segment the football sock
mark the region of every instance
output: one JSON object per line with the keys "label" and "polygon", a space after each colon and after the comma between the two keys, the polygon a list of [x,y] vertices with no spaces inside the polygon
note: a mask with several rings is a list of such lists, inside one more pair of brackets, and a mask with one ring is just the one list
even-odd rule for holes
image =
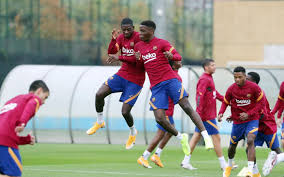
{"label": "football sock", "polygon": [[232,167],[233,165],[234,159],[228,159],[228,166]]}
{"label": "football sock", "polygon": [[98,112],[97,115],[97,123],[99,124],[103,123],[104,119],[103,121],[103,112]]}
{"label": "football sock", "polygon": [[223,155],[222,157],[220,157],[218,158],[220,163],[221,168],[224,169],[225,169],[227,165],[225,159]]}
{"label": "football sock", "polygon": [[134,124],[131,128],[130,126],[130,133],[132,136],[136,135],[136,130]]}
{"label": "football sock", "polygon": [[257,165],[257,164],[258,163],[254,164],[253,169],[253,174],[258,174],[259,172]]}
{"label": "football sock", "polygon": [[204,138],[209,137],[208,132],[205,130],[201,132],[201,134],[203,137]]}
{"label": "football sock", "polygon": [[248,169],[251,173],[252,171],[253,173],[254,161],[248,161]]}
{"label": "football sock", "polygon": [[189,156],[185,155],[184,157],[184,161],[183,159],[182,164],[189,164],[190,163],[191,155],[192,154],[188,155]]}
{"label": "football sock", "polygon": [[144,159],[147,160],[151,153],[149,151],[145,150],[142,156],[143,156]]}
{"label": "football sock", "polygon": [[161,154],[163,149],[159,148],[158,147],[155,153],[156,154],[160,157]]}
{"label": "football sock", "polygon": [[182,135],[179,131],[176,137],[180,140],[182,140]]}

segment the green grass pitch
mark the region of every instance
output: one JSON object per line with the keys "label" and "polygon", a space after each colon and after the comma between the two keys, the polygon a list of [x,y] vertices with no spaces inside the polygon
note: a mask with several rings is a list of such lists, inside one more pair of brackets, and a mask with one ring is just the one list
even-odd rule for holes
{"label": "green grass pitch", "polygon": [[[180,167],[180,164],[183,158],[183,154],[180,148],[176,146],[168,146],[163,152],[161,158],[165,166],[164,168],[160,168],[151,163],[152,169],[146,169],[137,164],[136,160],[144,151],[147,146],[137,145],[131,150],[125,150],[122,145],[107,145],[85,144],[38,144],[34,146],[22,146],[20,149],[24,168],[23,173],[23,177],[88,177],[92,176],[99,177],[113,176],[116,177],[133,177],[137,176],[162,177],[218,177],[222,176],[218,160],[214,151],[207,151],[202,147],[197,147],[193,154],[191,162],[198,170],[191,171],[185,170]],[[235,160],[239,167],[239,168],[233,171],[231,176],[237,176],[237,174],[247,163],[244,148],[238,148]],[[269,151],[269,149],[256,149],[259,169],[261,169]],[[270,176],[276,177],[283,176],[284,172],[283,168],[284,163],[278,165],[272,172]],[[227,148],[224,147],[225,157],[227,157]]]}

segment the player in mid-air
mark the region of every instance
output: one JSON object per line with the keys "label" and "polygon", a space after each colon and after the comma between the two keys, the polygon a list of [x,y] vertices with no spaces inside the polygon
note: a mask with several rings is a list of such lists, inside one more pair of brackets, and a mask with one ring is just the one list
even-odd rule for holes
{"label": "player in mid-air", "polygon": [[[105,126],[105,123],[103,117],[104,98],[112,93],[122,92],[120,99],[121,102],[123,102],[122,110],[122,114],[124,118],[130,129],[130,134],[128,139],[126,143],[126,149],[130,149],[134,146],[137,134],[137,130],[135,129],[133,117],[130,112],[136,101],[142,89],[145,79],[145,72],[143,67],[139,66],[134,62],[128,62],[127,59],[129,57],[134,56],[134,45],[140,41],[138,32],[134,31],[133,21],[128,18],[124,18],[121,22],[121,29],[123,33],[119,35],[118,31],[114,29],[112,33],[112,39],[109,45],[108,52],[109,56],[113,56],[113,54],[118,57],[119,60],[122,61],[122,65],[118,72],[107,80],[99,89],[96,94],[96,101],[97,120],[93,127],[90,128],[86,133],[90,135],[94,134],[97,130]],[[121,56],[116,55],[121,50]],[[108,63],[112,61],[108,59]]]}
{"label": "player in mid-air", "polygon": [[284,125],[282,115],[284,108],[284,82],[281,83],[283,84],[281,84],[279,93],[278,98],[273,110],[272,109],[272,113],[274,116],[276,112],[278,112],[277,117],[277,124],[279,128],[282,127],[281,140],[282,148],[284,148]]}
{"label": "player in mid-air", "polygon": [[[220,94],[218,92],[215,88],[214,80],[213,79],[212,74],[215,73],[216,67],[215,63],[213,59],[205,59],[202,63],[203,68],[204,72],[199,79],[197,84],[196,91],[196,103],[197,107],[196,110],[202,119],[204,125],[209,135],[211,135],[214,146],[215,151],[220,163],[221,169],[225,170],[227,165],[224,157],[222,153],[221,142],[221,138],[219,134],[218,127],[216,121],[217,114],[216,111],[216,99],[222,102],[224,97]],[[181,164],[182,167],[186,169],[192,170],[196,169],[190,163],[190,159],[193,152],[197,144],[201,137],[200,130],[196,127],[193,135],[189,143],[191,151],[189,155],[185,155],[184,159]]]}
{"label": "player in mid-air", "polygon": [[[172,134],[168,133],[162,126],[157,123],[157,127],[158,129],[156,134],[152,140],[148,147],[144,152],[143,155],[142,155],[146,162],[147,161],[148,163],[148,158],[154,149],[158,146],[155,153],[151,156],[150,160],[156,164],[158,166],[162,168],[164,167],[163,163],[161,161],[160,157],[164,147],[165,147],[168,142],[172,136]],[[173,101],[170,97],[168,98],[169,102],[169,106],[167,111],[166,109],[166,117],[167,119],[171,124],[174,128],[174,121],[173,117],[174,111],[174,105]],[[182,81],[181,77],[178,74],[178,69],[182,66],[181,61],[169,61],[172,68],[176,73],[179,81]],[[159,147],[158,145],[159,143]]]}
{"label": "player in mid-air", "polygon": [[19,136],[19,133],[23,131],[28,122],[35,114],[39,108],[45,101],[49,95],[49,90],[46,84],[41,80],[35,80],[30,86],[28,94],[20,95],[13,98],[7,102],[4,106],[0,108],[0,177],[12,177],[21,176],[23,167],[22,166],[21,156],[20,155],[18,145],[31,144],[32,146],[35,142],[34,137],[30,134],[26,136]]}
{"label": "player in mid-air", "polygon": [[[155,37],[154,34],[156,28],[156,24],[152,20],[147,20],[140,23],[140,37],[141,41],[136,44],[134,48],[136,57],[128,58],[132,61],[138,60],[135,62],[143,65],[149,77],[150,82],[151,86],[152,95],[149,102],[152,110],[153,110],[156,121],[158,123],[168,132],[175,136],[180,140],[184,153],[188,155],[190,151],[190,148],[188,144],[188,134],[182,134],[175,129],[166,119],[165,110],[169,109],[168,108],[168,97],[170,97],[176,105],[178,102],[181,107],[192,120],[200,130],[203,137],[204,137],[205,143],[207,149],[213,148],[213,143],[204,126],[199,115],[193,110],[188,100],[188,95],[178,78],[175,72],[174,72],[169,64],[169,60],[177,61],[181,61],[181,57],[177,51],[171,45],[168,41]],[[142,156],[136,161],[140,164],[147,168],[149,167],[149,164]],[[118,59],[114,57],[111,59],[115,60]]]}
{"label": "player in mid-air", "polygon": [[223,173],[223,177],[229,177],[231,173],[233,159],[235,155],[237,145],[240,140],[246,137],[247,141],[247,147],[248,151],[247,155],[248,161],[248,171],[245,177],[253,177],[253,171],[255,156],[255,150],[254,141],[256,137],[258,131],[259,119],[259,112],[263,109],[264,105],[263,93],[260,87],[256,84],[250,81],[246,80],[246,69],[240,66],[235,68],[233,72],[234,76],[235,83],[230,86],[226,92],[221,108],[218,115],[218,121],[222,121],[223,115],[228,105],[232,106],[231,107],[231,111],[233,124],[231,135],[230,144],[228,150],[228,165]]}

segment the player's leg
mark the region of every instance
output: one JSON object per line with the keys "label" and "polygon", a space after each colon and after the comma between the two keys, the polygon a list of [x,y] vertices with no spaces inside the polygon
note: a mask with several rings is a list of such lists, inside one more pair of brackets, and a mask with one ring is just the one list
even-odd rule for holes
{"label": "player's leg", "polygon": [[89,135],[90,135],[94,134],[97,130],[104,127],[105,125],[105,123],[103,117],[103,110],[105,103],[105,97],[106,97],[112,93],[119,92],[123,90],[122,86],[123,78],[117,75],[113,75],[115,76],[110,77],[99,89],[96,93],[95,101],[95,105],[97,114],[97,120],[95,124],[89,129],[88,129],[86,133]]}
{"label": "player's leg", "polygon": [[152,91],[152,95],[149,102],[151,107],[150,110],[153,110],[156,121],[159,124],[168,132],[175,136],[179,139],[182,146],[182,149],[185,154],[189,154],[190,150],[188,142],[188,135],[184,133],[185,134],[182,134],[175,129],[175,128],[171,126],[170,122],[166,120],[165,109],[168,109],[169,104],[168,97],[170,96],[174,103],[175,104],[176,104],[178,100],[176,98],[176,103],[173,98],[169,93],[168,90],[171,85],[168,84],[172,81],[172,79],[160,83],[153,87],[151,91]]}
{"label": "player's leg", "polygon": [[255,147],[254,143],[256,136],[258,132],[258,127],[259,121],[257,120],[253,120],[249,122],[247,122],[246,132],[247,142],[247,147],[248,151],[247,155],[248,161],[248,171],[247,175],[248,177],[253,175],[253,169],[255,165],[255,161],[256,157],[255,152]]}
{"label": "player's leg", "polygon": [[139,164],[145,167],[146,168],[152,168],[149,164],[148,159],[152,151],[156,148],[158,144],[164,136],[165,132],[158,127],[160,129],[158,129],[156,134],[150,143],[148,147],[144,152],[142,156],[141,155],[137,161],[138,163]]}
{"label": "player's leg", "polygon": [[134,146],[137,134],[137,130],[135,129],[133,115],[132,117],[131,110],[132,108],[136,102],[139,95],[141,93],[142,87],[136,84],[129,81],[127,81],[127,83],[124,89],[120,99],[120,102],[123,102],[122,110],[122,114],[126,122],[130,129],[130,134],[126,144],[126,149],[130,149]]}
{"label": "player's leg", "polygon": [[133,106],[130,105],[126,103],[123,103],[122,110],[122,114],[126,122],[130,129],[130,132],[129,137],[126,143],[126,149],[131,149],[134,145],[136,140],[137,132],[137,131],[134,125],[134,122],[132,114],[130,112]]}
{"label": "player's leg", "polygon": [[282,123],[281,136],[281,146],[283,150],[284,148],[284,122]]}
{"label": "player's leg", "polygon": [[213,146],[214,144],[214,149],[218,158],[220,165],[222,169],[222,170],[226,170],[225,169],[227,165],[224,157],[222,151],[221,143],[221,139],[220,134],[215,134],[210,136],[212,136]]}
{"label": "player's leg", "polygon": [[181,107],[184,111],[191,119],[195,125],[199,128],[200,131],[202,136],[203,136],[205,143],[206,150],[207,149],[213,149],[213,144],[211,139],[206,130],[200,117],[197,112],[193,109],[188,100],[188,97],[182,97],[178,102]]}
{"label": "player's leg", "polygon": [[[160,141],[160,144],[163,142],[164,144],[164,139],[168,137],[168,135],[172,136],[172,134],[165,132],[165,131],[161,126],[158,130],[157,135],[159,135],[158,139],[156,141],[152,140],[151,145],[152,143],[152,148],[150,145],[147,150],[150,152],[151,152],[156,148]],[[151,156],[150,160],[156,164],[158,166],[162,168],[164,167],[164,166],[161,161],[160,156],[163,148],[162,147],[161,149],[159,144],[159,147],[157,148],[155,153]]]}
{"label": "player's leg", "polygon": [[231,171],[233,167],[234,158],[236,151],[237,146],[239,141],[244,137],[246,125],[245,127],[244,124],[233,124],[232,129],[230,141],[230,144],[228,150],[228,165],[223,173],[223,177],[229,177],[231,173]]}
{"label": "player's leg", "polygon": [[185,156],[181,164],[182,168],[190,170],[194,170],[198,168],[194,168],[190,163],[190,160],[193,152],[197,144],[201,137],[201,135],[198,128],[196,127],[195,131],[193,135],[190,140],[189,145],[191,150],[189,155],[185,155]]}
{"label": "player's leg", "polygon": [[263,166],[263,172],[264,176],[266,176],[270,173],[274,166],[281,162],[282,161],[284,161],[284,153],[280,150],[280,146],[277,135],[276,133],[273,134],[264,136],[267,138],[265,140],[268,147],[272,150],[269,155],[267,160],[266,161]]}
{"label": "player's leg", "polygon": [[[163,150],[166,145],[172,136],[172,134],[167,132],[160,126],[157,127],[166,133],[164,135],[160,142],[159,146],[156,150],[156,152],[152,155],[151,160],[152,161],[157,165],[160,167],[164,167],[164,166],[161,161],[160,157]],[[166,116],[167,120],[170,122],[173,127],[175,127],[174,122],[174,120],[172,116]]]}

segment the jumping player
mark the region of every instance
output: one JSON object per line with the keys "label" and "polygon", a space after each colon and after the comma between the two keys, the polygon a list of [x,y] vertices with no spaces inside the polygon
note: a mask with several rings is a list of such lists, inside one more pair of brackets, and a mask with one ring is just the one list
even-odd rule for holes
{"label": "jumping player", "polygon": [[[169,109],[168,108],[168,97],[170,97],[176,105],[178,102],[181,107],[197,126],[200,129],[205,141],[206,149],[210,149],[214,147],[213,146],[212,141],[207,132],[202,122],[200,117],[192,108],[188,100],[188,95],[178,78],[175,72],[174,72],[169,64],[169,60],[177,61],[181,61],[181,57],[177,51],[172,47],[168,41],[154,37],[154,32],[156,28],[156,24],[152,21],[149,20],[141,22],[140,27],[140,37],[141,41],[135,45],[134,51],[138,53],[131,59],[132,61],[138,59],[138,63],[142,63],[149,77],[150,82],[151,86],[152,95],[150,99],[150,104],[151,108],[154,112],[155,118],[157,123],[161,125],[165,130],[178,138],[181,142],[182,148],[185,154],[189,155],[190,149],[188,143],[188,134],[182,134],[175,129],[166,119],[165,110]],[[149,167],[149,165],[142,155],[137,161],[140,164],[147,168]]]}
{"label": "jumping player", "polygon": [[28,122],[35,114],[39,108],[45,101],[49,95],[49,90],[46,84],[41,80],[35,80],[30,86],[28,94],[20,95],[13,98],[6,103],[0,110],[0,177],[14,176],[21,176],[23,167],[22,166],[21,157],[19,151],[18,145],[22,145],[29,144],[34,145],[35,141],[34,137],[30,134],[26,136],[19,136],[18,134],[23,131]]}
{"label": "jumping player", "polygon": [[[121,62],[122,60],[122,65],[118,72],[107,80],[99,89],[96,94],[96,102],[97,120],[93,127],[90,128],[86,133],[90,135],[94,134],[97,130],[105,126],[105,123],[103,117],[104,98],[111,94],[111,93],[122,92],[120,99],[121,102],[123,102],[122,110],[122,114],[130,129],[130,134],[128,139],[126,143],[126,149],[130,149],[134,146],[137,134],[137,130],[135,129],[133,117],[130,112],[136,101],[142,89],[144,83],[145,77],[145,72],[143,67],[137,66],[135,62],[133,63],[125,61],[129,57],[134,56],[134,45],[140,41],[138,32],[134,31],[133,21],[128,18],[124,18],[121,23],[121,29],[123,33],[119,35],[117,30],[114,29],[112,33],[112,39],[109,45],[108,52],[109,56],[111,56],[121,51],[121,55],[118,57]],[[112,62],[109,58],[107,62]]]}
{"label": "jumping player", "polygon": [[234,77],[235,83],[230,86],[227,91],[225,97],[218,115],[218,121],[222,121],[223,114],[229,104],[231,107],[231,111],[232,115],[233,125],[231,134],[230,145],[228,149],[228,165],[223,173],[223,177],[229,177],[231,173],[233,159],[235,155],[236,149],[238,142],[245,137],[247,138],[248,154],[248,171],[245,177],[253,177],[253,171],[255,156],[255,150],[254,141],[256,137],[258,131],[259,117],[259,112],[263,109],[264,105],[263,93],[260,87],[256,84],[250,81],[246,80],[246,69],[240,66],[234,69]]}
{"label": "jumping player", "polygon": [[[157,124],[158,129],[156,134],[154,138],[152,140],[150,144],[143,154],[143,157],[148,164],[148,158],[152,152],[158,145],[159,143],[159,147],[157,148],[155,153],[151,156],[150,160],[156,164],[158,166],[162,168],[164,167],[163,163],[161,161],[160,156],[164,148],[170,139],[172,135],[173,134],[168,133],[161,125]],[[174,128],[174,121],[173,117],[174,111],[174,104],[170,97],[169,98],[169,106],[167,111],[166,112],[166,117],[167,119],[171,124]],[[180,61],[170,61],[170,66],[171,64],[172,68],[176,73],[179,81],[182,81],[181,77],[178,74],[178,70],[182,65]]]}
{"label": "jumping player", "polygon": [[[199,79],[197,84],[196,91],[196,104],[197,106],[196,111],[200,116],[207,131],[209,135],[211,135],[214,146],[215,151],[220,163],[221,169],[225,170],[227,165],[224,157],[222,153],[221,142],[221,138],[219,134],[218,127],[216,121],[217,114],[216,111],[216,97],[219,101],[223,101],[223,95],[219,94],[215,87],[214,81],[212,75],[215,73],[216,67],[215,63],[213,59],[205,59],[202,63],[203,68],[204,72]],[[189,143],[191,151],[189,155],[185,155],[184,159],[181,164],[182,167],[186,169],[192,170],[196,169],[190,163],[190,159],[193,152],[197,144],[201,137],[200,130],[196,127],[193,135]]]}

